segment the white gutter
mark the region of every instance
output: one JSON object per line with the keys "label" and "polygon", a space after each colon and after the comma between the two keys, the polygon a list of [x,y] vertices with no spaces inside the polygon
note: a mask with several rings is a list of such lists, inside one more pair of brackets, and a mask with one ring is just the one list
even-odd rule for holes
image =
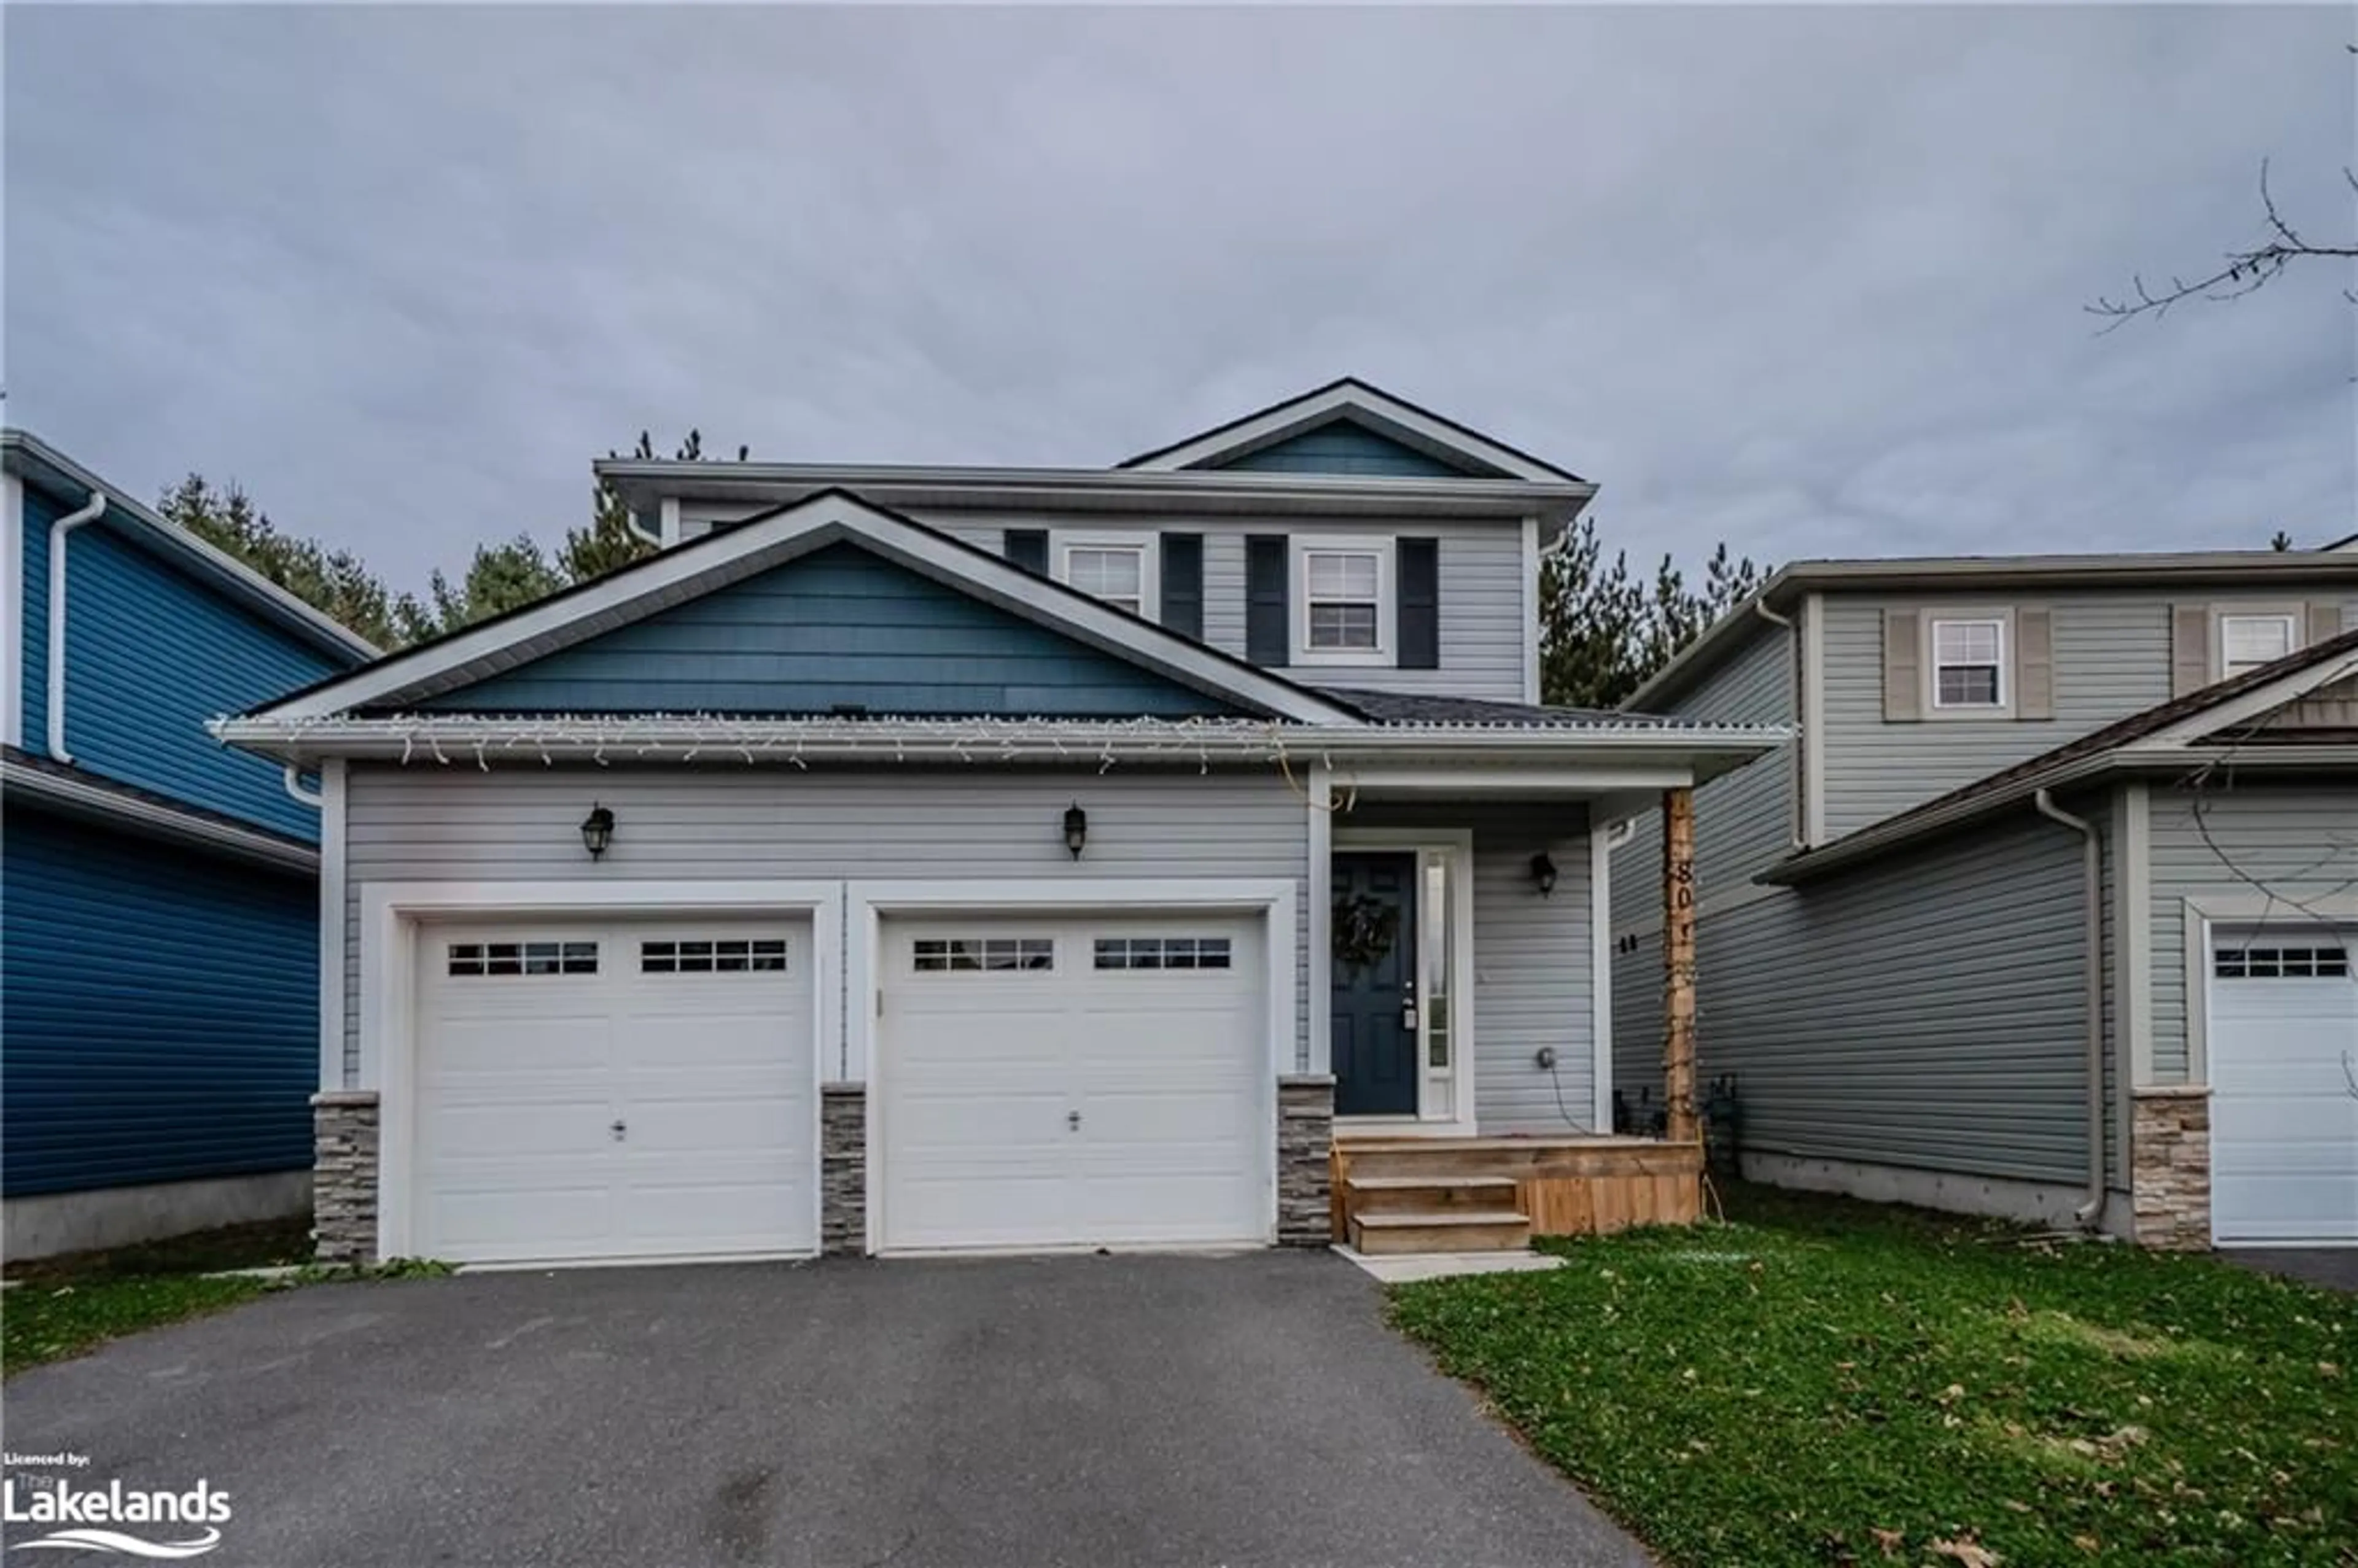
{"label": "white gutter", "polygon": [[157,835],[256,861],[308,872],[316,871],[319,861],[316,851],[265,833],[189,814],[167,805],[16,762],[0,761],[0,780],[10,793],[41,797],[59,808],[81,816],[134,823]]}
{"label": "white gutter", "polygon": [[2104,1152],[2104,975],[2102,936],[2103,883],[2101,838],[2093,824],[2057,806],[2050,791],[2041,787],[2033,796],[2038,812],[2082,835],[2083,849],[2083,935],[2086,974],[2085,997],[2086,1050],[2085,1130],[2088,1144],[2088,1196],[2075,1211],[2075,1219],[2084,1227],[2093,1226],[2105,1205],[2107,1179]]}
{"label": "white gutter", "polygon": [[49,565],[47,680],[47,752],[56,762],[70,763],[74,762],[66,746],[66,679],[68,546],[70,534],[103,516],[108,503],[104,492],[93,489],[83,507],[53,522],[49,538]]}
{"label": "white gutter", "polygon": [[300,783],[298,767],[291,762],[283,767],[282,783],[287,795],[298,804],[316,809],[323,807],[325,804],[324,795],[319,792],[307,789]]}
{"label": "white gutter", "polygon": [[1250,720],[1038,720],[551,717],[545,719],[449,715],[387,718],[221,719],[208,728],[222,741],[300,765],[332,756],[469,763],[487,769],[493,760],[622,762],[710,760],[802,763],[814,760],[973,762],[1027,761],[1109,765],[1122,760],[1206,765],[1213,762],[1307,762],[1416,759],[1512,764],[1655,758],[1715,773],[1772,751],[1790,737],[1783,727],[1622,724],[1505,726],[1455,725],[1301,726]]}

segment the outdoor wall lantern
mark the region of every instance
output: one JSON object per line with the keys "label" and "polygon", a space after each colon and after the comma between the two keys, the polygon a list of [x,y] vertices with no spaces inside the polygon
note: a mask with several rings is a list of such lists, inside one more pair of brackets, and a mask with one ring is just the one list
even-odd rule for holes
{"label": "outdoor wall lantern", "polygon": [[585,847],[594,861],[601,858],[611,845],[615,823],[614,814],[600,804],[594,804],[591,811],[580,825],[580,831]]}
{"label": "outdoor wall lantern", "polygon": [[1062,821],[1064,844],[1076,861],[1080,858],[1086,842],[1087,821],[1086,813],[1076,802],[1064,812]]}
{"label": "outdoor wall lantern", "polygon": [[1558,872],[1555,864],[1545,852],[1533,855],[1530,863],[1531,874],[1542,898],[1551,894],[1557,881]]}

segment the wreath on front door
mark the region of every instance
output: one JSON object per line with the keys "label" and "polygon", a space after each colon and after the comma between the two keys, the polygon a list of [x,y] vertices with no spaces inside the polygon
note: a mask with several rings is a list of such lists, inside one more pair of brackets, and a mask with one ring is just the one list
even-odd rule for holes
{"label": "wreath on front door", "polygon": [[1397,904],[1359,892],[1336,901],[1331,914],[1333,957],[1349,972],[1368,968],[1390,952],[1397,938],[1401,909]]}

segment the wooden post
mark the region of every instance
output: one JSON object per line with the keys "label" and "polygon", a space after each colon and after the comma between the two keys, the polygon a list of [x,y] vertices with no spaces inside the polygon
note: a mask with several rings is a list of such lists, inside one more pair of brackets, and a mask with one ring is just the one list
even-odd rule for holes
{"label": "wooden post", "polygon": [[1663,792],[1664,1034],[1663,1059],[1667,1116],[1666,1136],[1672,1141],[1691,1141],[1699,1138],[1695,1075],[1695,907],[1693,801],[1692,788],[1681,787]]}

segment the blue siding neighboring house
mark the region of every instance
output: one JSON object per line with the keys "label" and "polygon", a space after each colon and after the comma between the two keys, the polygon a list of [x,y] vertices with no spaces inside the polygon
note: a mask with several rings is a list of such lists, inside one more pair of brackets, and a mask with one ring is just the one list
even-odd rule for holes
{"label": "blue siding neighboring house", "polygon": [[[308,1199],[308,1095],[319,1080],[317,811],[293,796],[280,769],[213,742],[204,724],[365,660],[374,650],[32,437],[1,432],[0,731],[0,1186],[7,1257],[32,1257],[300,1210]],[[52,546],[62,520],[85,515],[65,536],[65,592],[52,592]],[[62,701],[50,671],[51,622],[63,604]]]}

